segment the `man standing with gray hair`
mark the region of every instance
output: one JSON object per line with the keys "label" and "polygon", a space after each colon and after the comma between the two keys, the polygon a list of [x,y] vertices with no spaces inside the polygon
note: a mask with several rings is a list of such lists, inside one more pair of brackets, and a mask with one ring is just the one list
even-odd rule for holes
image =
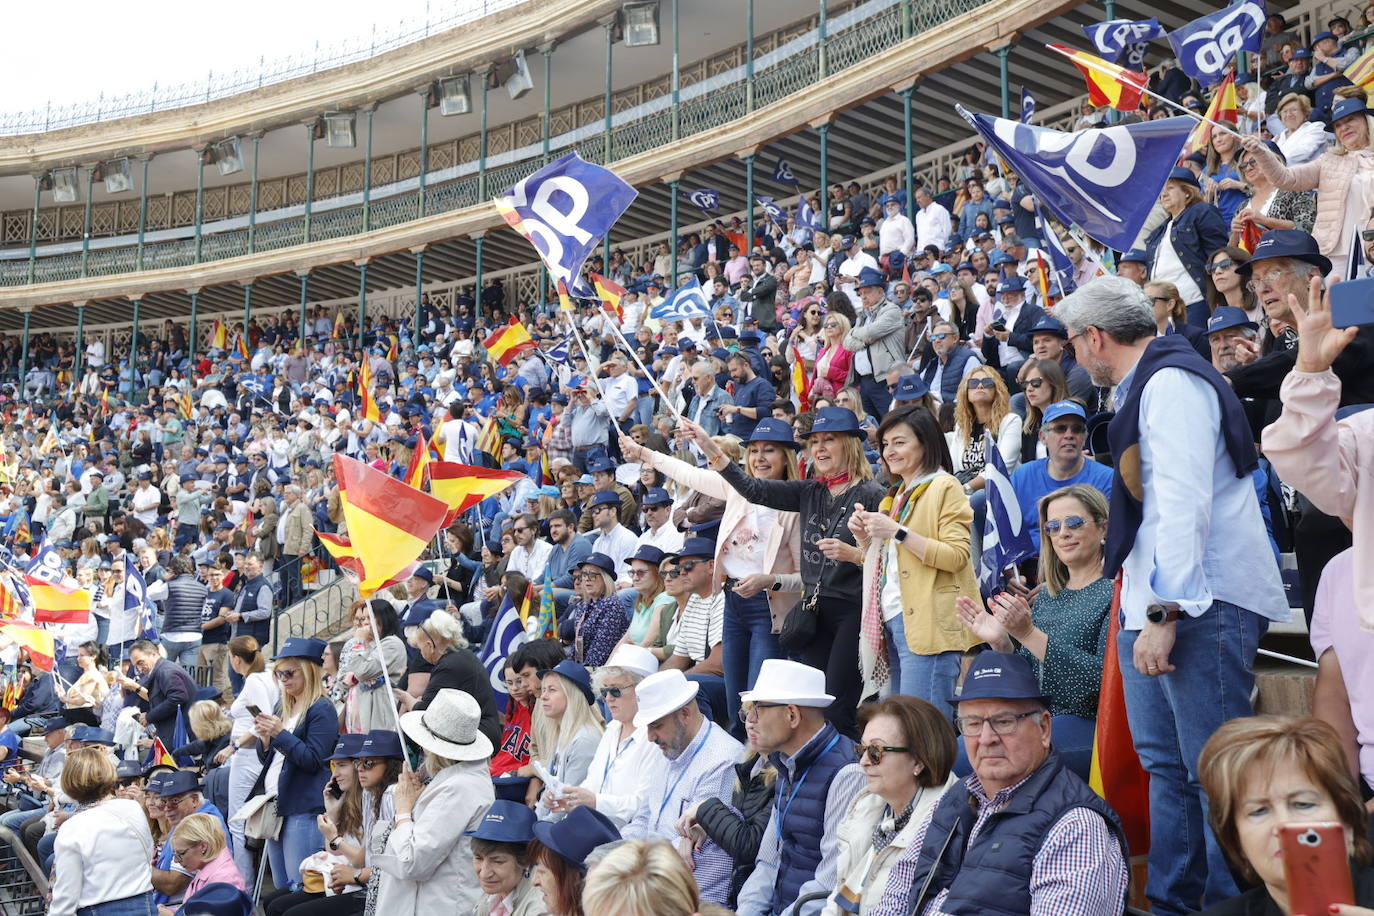
{"label": "man standing with gray hair", "polygon": [[311,514],[303,499],[303,491],[299,485],[289,484],[283,488],[283,499],[284,507],[280,523],[282,531],[280,542],[282,546],[281,571],[283,578],[285,604],[288,608],[303,597],[301,570],[301,558],[310,552],[314,534]]}
{"label": "man standing with gray hair", "polygon": [[1258,459],[1243,407],[1224,379],[1179,335],[1156,337],[1151,301],[1135,283],[1119,277],[1104,277],[1087,284],[1055,307],[1081,363],[1098,385],[1115,385],[1116,414],[1107,431],[1116,463],[1103,572],[1122,575],[1121,608],[1124,620],[1117,642],[1130,727],[1141,762],[1150,775],[1151,832],[1172,842],[1151,844],[1147,892],[1155,913],[1180,916],[1237,894],[1224,854],[1206,823],[1206,800],[1198,787],[1197,762],[1203,743],[1226,720],[1252,714],[1253,658],[1268,620],[1287,619],[1289,611],[1250,475]]}

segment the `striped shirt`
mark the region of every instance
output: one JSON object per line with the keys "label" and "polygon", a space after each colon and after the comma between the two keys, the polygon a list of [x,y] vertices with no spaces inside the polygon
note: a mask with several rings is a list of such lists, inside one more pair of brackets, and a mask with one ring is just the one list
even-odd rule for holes
{"label": "striped shirt", "polygon": [[[1116,840],[1099,814],[1085,808],[1074,808],[1052,825],[1034,858],[1029,888],[1032,901],[1029,916],[1095,916],[1119,911],[1129,882],[1129,870]],[[891,869],[886,889],[871,916],[907,916],[917,863],[926,833],[938,805],[926,817],[906,850]],[[969,836],[970,846],[991,816],[1003,809],[1022,783],[1003,789],[988,799],[976,774],[966,777],[963,787],[979,801],[979,811]],[[949,892],[944,889],[922,910],[923,916],[948,916],[941,907]]]}
{"label": "striped shirt", "polygon": [[709,656],[711,649],[722,642],[724,610],[724,591],[718,591],[708,597],[693,594],[688,599],[673,639],[674,655],[687,657],[694,663],[700,662]]}

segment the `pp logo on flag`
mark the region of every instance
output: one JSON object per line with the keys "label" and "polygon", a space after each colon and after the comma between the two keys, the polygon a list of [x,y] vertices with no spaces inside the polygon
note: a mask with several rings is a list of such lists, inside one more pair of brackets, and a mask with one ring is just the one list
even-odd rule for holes
{"label": "pp logo on flag", "polygon": [[773,176],[774,181],[793,184],[798,183],[790,164],[786,159],[779,158],[776,164]]}
{"label": "pp logo on flag", "polygon": [[782,209],[777,205],[771,197],[758,196],[756,200],[758,204],[773,222],[781,224],[785,221],[786,215]]}
{"label": "pp logo on flag", "polygon": [[719,208],[719,192],[713,189],[702,188],[690,192],[688,198],[691,203],[703,211],[713,211]]}
{"label": "pp logo on flag", "polygon": [[1265,16],[1264,5],[1253,0],[1246,0],[1209,16],[1205,16],[1169,33],[1168,38],[1176,53],[1181,68],[1190,76],[1209,86],[1220,80],[1227,65],[1240,50],[1259,51]]}
{"label": "pp logo on flag", "polygon": [[1115,20],[1096,26],[1085,28],[1100,53],[1105,57],[1119,54],[1129,45],[1147,41],[1160,35],[1161,29],[1155,19],[1141,21]]}

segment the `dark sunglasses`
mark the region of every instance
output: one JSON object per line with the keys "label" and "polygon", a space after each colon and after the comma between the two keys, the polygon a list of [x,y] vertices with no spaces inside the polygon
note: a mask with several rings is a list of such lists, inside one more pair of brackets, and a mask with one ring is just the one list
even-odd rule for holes
{"label": "dark sunglasses", "polygon": [[361,760],[355,760],[354,764],[356,769],[365,772],[377,767],[385,765],[385,761],[377,759],[363,759]]}
{"label": "dark sunglasses", "polygon": [[1025,382],[1025,387],[1029,389],[1039,389],[1044,385],[1046,380],[1042,377],[1030,379]]}
{"label": "dark sunglasses", "polygon": [[1215,273],[1232,269],[1236,266],[1235,261],[1229,258],[1226,258],[1221,260],[1214,262],[1207,267],[1208,273]]}
{"label": "dark sunglasses", "polygon": [[995,388],[997,382],[993,379],[986,376],[981,378],[972,378],[967,381],[967,385],[969,389],[978,388]]}
{"label": "dark sunglasses", "polygon": [[1374,230],[1362,230],[1361,235],[1362,239],[1367,242],[1374,242]]}
{"label": "dark sunglasses", "polygon": [[603,700],[607,698],[619,698],[632,688],[627,687],[623,688],[619,687],[604,687],[599,690],[600,695]]}
{"label": "dark sunglasses", "polygon": [[1240,163],[1240,170],[1247,171],[1253,168],[1257,165],[1257,160],[1254,158],[1248,158]]}
{"label": "dark sunglasses", "polygon": [[678,569],[682,573],[691,573],[697,566],[702,565],[702,561],[684,561],[679,563]]}
{"label": "dark sunglasses", "polygon": [[1052,536],[1056,535],[1060,532],[1061,528],[1071,531],[1075,531],[1081,528],[1086,524],[1086,520],[1080,516],[1069,516],[1062,521],[1058,520],[1052,520],[1046,521],[1043,527],[1044,531]]}
{"label": "dark sunglasses", "polygon": [[1058,423],[1046,426],[1045,430],[1053,434],[1060,435],[1068,433],[1082,435],[1086,434],[1086,427],[1082,424],[1075,424]]}
{"label": "dark sunglasses", "polygon": [[671,569],[662,572],[661,575],[666,580],[673,580],[685,574],[681,569]]}
{"label": "dark sunglasses", "polygon": [[866,758],[869,763],[876,765],[880,764],[886,753],[909,753],[909,748],[905,747],[884,746],[875,744],[866,744],[856,743],[854,747],[855,753],[862,763]]}

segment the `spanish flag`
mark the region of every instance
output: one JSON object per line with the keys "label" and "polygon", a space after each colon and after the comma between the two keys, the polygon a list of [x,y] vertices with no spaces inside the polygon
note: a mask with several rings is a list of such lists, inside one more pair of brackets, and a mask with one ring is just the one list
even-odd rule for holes
{"label": "spanish flag", "polygon": [[76,585],[56,584],[27,575],[25,579],[34,609],[34,619],[36,623],[88,623],[91,607],[91,594]]}
{"label": "spanish flag", "polygon": [[247,345],[246,339],[243,333],[239,333],[236,337],[236,347],[237,355],[242,359],[246,361],[251,361],[251,354]]}
{"label": "spanish flag", "polygon": [[28,651],[30,658],[37,667],[44,671],[52,671],[54,667],[54,636],[48,631],[35,625],[16,620],[7,620],[0,623],[0,638],[7,639]]}
{"label": "spanish flag", "polygon": [[423,489],[430,460],[428,444],[422,429],[417,433],[417,443],[412,453],[407,471],[403,479],[406,484],[417,489]]}
{"label": "spanish flag", "polygon": [[398,336],[395,334],[389,334],[390,343],[386,357],[392,363],[396,362],[399,356],[399,351]]}
{"label": "spanish flag", "polygon": [[627,290],[609,279],[594,273],[590,275],[598,297],[602,301],[604,310],[609,314],[614,315],[618,322],[622,320],[623,312],[621,301]]}
{"label": "spanish flag", "polygon": [[507,365],[519,354],[536,346],[533,339],[516,317],[512,317],[509,324],[498,328],[483,341],[483,346],[491,357],[503,366]]}
{"label": "spanish flag", "polygon": [[369,595],[380,590],[403,582],[412,575],[414,571],[420,564],[414,561],[394,575],[380,582],[366,580],[365,572],[350,539],[346,536],[317,532],[319,538],[339,566],[352,575],[360,582],[360,590],[365,589]]}
{"label": "spanish flag", "polygon": [[360,363],[358,380],[359,408],[359,413],[363,418],[375,423],[381,423],[381,414],[372,394],[372,382],[369,357],[365,354]]}
{"label": "spanish flag", "polygon": [[162,766],[177,767],[176,762],[159,737],[154,737],[152,746],[147,756],[143,762],[143,766],[145,770],[155,766]]}
{"label": "spanish flag", "polygon": [[1367,91],[1374,87],[1374,46],[1372,46],[1355,60],[1344,72],[1344,76],[1357,86],[1361,87]]}
{"label": "spanish flag", "polygon": [[333,338],[337,340],[343,338],[346,324],[342,310],[336,313],[333,329]]}
{"label": "spanish flag", "polygon": [[1145,856],[1150,846],[1149,811],[1149,777],[1142,767],[1135,749],[1127,717],[1119,658],[1116,648],[1120,622],[1121,577],[1117,576],[1108,618],[1109,628],[1106,643],[1107,649],[1100,689],[1089,784],[1120,816],[1131,856]]}
{"label": "spanish flag", "polygon": [[798,403],[798,410],[803,413],[810,412],[809,396],[810,384],[806,373],[804,361],[798,349],[794,346],[792,350],[792,387]]}
{"label": "spanish flag", "polygon": [[1204,116],[1208,121],[1199,122],[1193,130],[1181,155],[1186,156],[1208,148],[1214,127],[1209,121],[1223,123],[1236,124],[1238,120],[1238,103],[1235,88],[1235,75],[1232,71],[1215,90],[1208,108]]}
{"label": "spanish flag", "polygon": [[111,412],[111,409],[109,401],[109,388],[105,388],[102,392],[100,414],[103,416],[109,416]]}
{"label": "spanish flag", "polygon": [[1140,108],[1144,92],[1148,85],[1148,74],[1125,69],[1094,55],[1057,44],[1048,44],[1047,47],[1069,58],[1082,73],[1086,80],[1091,104],[1097,107],[1109,105],[1120,111],[1135,111]]}
{"label": "spanish flag", "polygon": [[210,340],[210,347],[217,349],[227,349],[228,343],[228,331],[226,326],[221,321],[215,320]]}
{"label": "spanish flag", "polygon": [[[410,486],[357,460],[335,454],[334,465],[348,537],[348,553],[356,562],[362,595],[366,599],[387,581],[414,562],[438,531],[448,511],[445,502]],[[338,558],[340,544],[325,540],[326,547]]]}
{"label": "spanish flag", "polygon": [[575,306],[570,297],[565,284],[560,278],[557,282],[557,289],[560,306],[560,310],[567,313],[571,313],[575,311]]}
{"label": "spanish flag", "polygon": [[447,506],[446,525],[486,498],[497,495],[526,476],[522,471],[490,469],[443,461],[430,463],[429,468],[431,493]]}

